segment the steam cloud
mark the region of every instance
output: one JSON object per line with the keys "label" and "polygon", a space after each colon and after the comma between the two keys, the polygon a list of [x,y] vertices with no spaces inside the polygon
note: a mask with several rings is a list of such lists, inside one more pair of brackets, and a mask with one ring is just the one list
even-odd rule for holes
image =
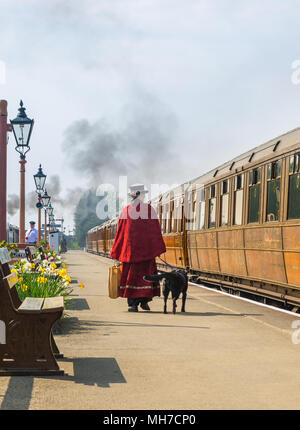
{"label": "steam cloud", "polygon": [[[127,175],[129,183],[138,182],[151,183],[174,180],[176,173],[180,167],[180,160],[172,151],[173,140],[178,127],[176,118],[159,100],[143,91],[138,91],[131,103],[124,107],[121,113],[121,123],[118,128],[111,126],[106,120],[101,119],[92,124],[86,118],[72,123],[65,132],[65,139],[63,143],[63,149],[68,155],[68,160],[75,171],[83,173],[90,181],[90,186],[94,187],[105,182],[116,185],[119,177]],[[170,166],[176,166],[176,171],[170,171]]]}
{"label": "steam cloud", "polygon": [[7,203],[7,209],[8,213],[10,216],[14,216],[17,212],[19,209],[19,196],[15,194],[11,194],[8,196]]}

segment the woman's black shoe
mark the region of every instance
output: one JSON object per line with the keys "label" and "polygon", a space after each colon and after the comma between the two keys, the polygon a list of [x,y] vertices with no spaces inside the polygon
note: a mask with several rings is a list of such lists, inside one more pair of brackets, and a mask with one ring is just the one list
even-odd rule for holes
{"label": "woman's black shoe", "polygon": [[128,308],[128,312],[138,312],[138,310],[137,306],[132,306]]}
{"label": "woman's black shoe", "polygon": [[150,311],[150,308],[148,304],[146,303],[142,303],[141,306],[142,309],[148,311]]}

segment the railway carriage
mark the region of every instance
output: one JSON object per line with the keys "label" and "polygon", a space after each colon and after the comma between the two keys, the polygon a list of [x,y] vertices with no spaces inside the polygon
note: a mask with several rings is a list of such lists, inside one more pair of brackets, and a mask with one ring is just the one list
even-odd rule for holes
{"label": "railway carriage", "polygon": [[[158,214],[166,247],[166,253],[160,257],[173,266],[186,268],[193,280],[219,286],[232,292],[251,294],[264,300],[275,300],[297,311],[300,307],[300,127],[257,147],[199,177],[161,195],[151,201]],[[117,218],[106,224],[106,254],[109,255],[117,227]],[[94,228],[88,234],[89,250],[93,252],[93,240]]]}

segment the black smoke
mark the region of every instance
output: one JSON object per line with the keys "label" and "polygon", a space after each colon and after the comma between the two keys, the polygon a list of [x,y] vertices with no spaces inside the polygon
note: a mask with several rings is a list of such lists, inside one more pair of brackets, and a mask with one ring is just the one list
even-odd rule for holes
{"label": "black smoke", "polygon": [[73,122],[66,130],[63,145],[63,150],[67,155],[68,162],[74,171],[88,179],[91,187],[95,187],[104,182],[117,185],[119,176],[127,176],[129,184],[137,182],[148,184],[155,183],[172,182],[176,181],[176,173],[180,167],[180,157],[172,149],[175,140],[178,127],[177,120],[174,114],[162,103],[158,99],[144,91],[137,91],[134,98],[121,111],[118,126],[110,124],[106,119],[102,118],[94,122],[84,119]]}

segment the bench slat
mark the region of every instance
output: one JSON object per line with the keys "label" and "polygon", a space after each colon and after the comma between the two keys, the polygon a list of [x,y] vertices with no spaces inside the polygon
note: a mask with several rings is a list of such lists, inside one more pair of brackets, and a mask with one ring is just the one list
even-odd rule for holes
{"label": "bench slat", "polygon": [[58,297],[45,298],[45,299],[42,310],[46,310],[55,309],[64,308],[64,301],[62,296],[58,296]]}
{"label": "bench slat", "polygon": [[5,246],[4,248],[0,248],[0,262],[1,264],[5,264],[9,262],[11,259],[8,249]]}
{"label": "bench slat", "polygon": [[16,273],[12,273],[10,274],[5,278],[3,279],[6,279],[8,283],[10,288],[14,287],[14,286],[18,281],[18,277]]}
{"label": "bench slat", "polygon": [[19,308],[18,310],[27,311],[36,311],[41,310],[44,300],[43,298],[38,298],[26,297],[22,304]]}

